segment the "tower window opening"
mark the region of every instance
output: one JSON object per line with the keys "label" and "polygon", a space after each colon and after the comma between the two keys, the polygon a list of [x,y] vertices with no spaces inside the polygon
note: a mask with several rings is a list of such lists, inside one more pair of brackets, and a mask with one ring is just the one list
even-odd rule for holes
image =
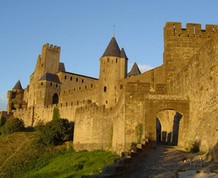
{"label": "tower window opening", "polygon": [[50,83],[50,86],[52,86],[52,83]]}
{"label": "tower window opening", "polygon": [[116,62],[117,64],[118,60],[116,57]]}
{"label": "tower window opening", "polygon": [[52,98],[52,104],[58,104],[59,100],[58,95],[59,94],[55,93]]}
{"label": "tower window opening", "polygon": [[107,87],[105,85],[104,87],[104,92],[108,91],[107,90]]}
{"label": "tower window opening", "polygon": [[78,78],[76,78],[76,82],[78,82]]}
{"label": "tower window opening", "polygon": [[72,77],[70,77],[71,82],[72,81]]}
{"label": "tower window opening", "polygon": [[107,58],[107,62],[109,63],[109,58]]}
{"label": "tower window opening", "polygon": [[108,101],[106,99],[106,104],[108,104]]}
{"label": "tower window opening", "polygon": [[123,85],[120,85],[120,89],[123,89]]}
{"label": "tower window opening", "polygon": [[84,79],[82,79],[82,83],[84,83]]}
{"label": "tower window opening", "polygon": [[43,82],[41,82],[41,85],[43,85]]}
{"label": "tower window opening", "polygon": [[66,81],[67,77],[67,76],[64,77]]}

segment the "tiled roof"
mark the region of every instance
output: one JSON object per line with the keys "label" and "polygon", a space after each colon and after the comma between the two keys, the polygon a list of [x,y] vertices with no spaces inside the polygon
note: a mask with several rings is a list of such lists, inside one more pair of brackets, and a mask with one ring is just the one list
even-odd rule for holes
{"label": "tiled roof", "polygon": [[107,47],[105,51],[102,56],[103,57],[107,56],[111,56],[120,57],[120,49],[115,38],[116,37],[112,37],[112,38]]}
{"label": "tiled roof", "polygon": [[128,74],[129,78],[131,76],[133,76],[141,74],[141,72],[138,67],[137,63],[134,63],[132,68]]}
{"label": "tiled roof", "polygon": [[19,79],[13,88],[14,89],[18,90],[22,90],[23,89],[21,83]]}
{"label": "tiled roof", "polygon": [[120,57],[123,58],[128,59],[125,52],[124,48],[122,48],[120,53]]}
{"label": "tiled roof", "polygon": [[58,76],[54,74],[48,73],[47,72],[40,78],[39,82],[40,81],[44,80],[53,82],[57,83],[61,83]]}

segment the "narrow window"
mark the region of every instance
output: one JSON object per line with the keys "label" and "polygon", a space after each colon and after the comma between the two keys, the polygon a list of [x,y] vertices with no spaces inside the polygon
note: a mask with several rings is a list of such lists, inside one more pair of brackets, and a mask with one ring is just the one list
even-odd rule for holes
{"label": "narrow window", "polygon": [[104,92],[108,91],[107,90],[107,87],[105,85],[104,87]]}
{"label": "narrow window", "polygon": [[72,81],[72,77],[70,77],[71,82]]}
{"label": "narrow window", "polygon": [[76,78],[76,82],[78,82],[78,78]]}
{"label": "narrow window", "polygon": [[109,63],[109,58],[107,58],[107,62]]}
{"label": "narrow window", "polygon": [[84,79],[82,79],[82,83],[84,83]]}
{"label": "narrow window", "polygon": [[116,62],[117,64],[118,60],[116,57]]}
{"label": "narrow window", "polygon": [[50,86],[52,86],[52,83],[50,83]]}
{"label": "narrow window", "polygon": [[66,81],[67,77],[67,76],[64,77]]}

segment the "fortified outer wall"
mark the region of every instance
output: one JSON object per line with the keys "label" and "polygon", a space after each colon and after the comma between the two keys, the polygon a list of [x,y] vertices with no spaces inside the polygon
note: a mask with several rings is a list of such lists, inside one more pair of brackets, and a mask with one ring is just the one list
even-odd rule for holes
{"label": "fortified outer wall", "polygon": [[91,102],[88,100],[85,101],[79,101],[76,103],[68,105],[67,103],[62,103],[55,105],[51,105],[43,107],[32,107],[15,110],[13,112],[13,116],[16,117],[20,118],[24,120],[25,126],[33,126],[37,125],[38,122],[42,122],[44,123],[48,122],[52,120],[53,112],[53,110],[56,106],[59,110],[61,118],[65,118],[69,120],[71,122],[75,122],[75,112],[77,108],[88,104]]}
{"label": "fortified outer wall", "polygon": [[124,132],[125,123],[124,125],[124,117],[125,109],[124,111],[125,101],[125,96],[121,95],[120,99],[115,108],[105,108],[104,104],[103,106],[98,106],[94,103],[87,105],[76,110],[76,117],[74,135],[74,149],[77,150],[85,150],[83,149],[89,150],[100,149],[117,151],[115,152],[120,153],[124,150],[125,139]]}
{"label": "fortified outer wall", "polygon": [[164,65],[166,77],[166,82],[169,86],[170,81],[174,78],[175,75],[179,73],[184,66],[187,65],[191,57],[197,54],[202,45],[203,44],[208,40],[214,38],[215,34],[218,29],[218,25],[206,25],[206,30],[201,29],[201,25],[199,24],[189,24],[191,23],[186,24],[186,29],[183,29],[181,23],[171,22],[167,22],[164,28]]}
{"label": "fortified outer wall", "polygon": [[189,97],[190,101],[190,112],[189,135],[187,138],[189,142],[198,141],[201,143],[201,149],[208,152],[208,149],[213,147],[217,143],[218,137],[218,103],[218,76],[218,41],[218,36],[214,40],[210,40],[205,43],[199,51],[199,54],[192,57],[190,61],[175,78],[170,84],[171,88],[171,92],[175,94]]}

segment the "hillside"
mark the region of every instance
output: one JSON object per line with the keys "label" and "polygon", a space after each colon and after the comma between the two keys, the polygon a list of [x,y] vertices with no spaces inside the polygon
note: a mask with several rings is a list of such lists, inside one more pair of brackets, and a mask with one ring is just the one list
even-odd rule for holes
{"label": "hillside", "polygon": [[0,178],[14,177],[18,178],[20,177],[24,178],[61,177],[80,177],[83,175],[96,174],[101,172],[101,168],[105,165],[111,164],[116,156],[109,152],[101,151],[97,151],[87,152],[89,151],[76,152],[72,149],[70,141],[69,143],[64,145],[56,147],[46,147],[41,144],[37,142],[38,136],[37,132],[22,132],[18,133],[14,133],[6,136],[0,136]]}

